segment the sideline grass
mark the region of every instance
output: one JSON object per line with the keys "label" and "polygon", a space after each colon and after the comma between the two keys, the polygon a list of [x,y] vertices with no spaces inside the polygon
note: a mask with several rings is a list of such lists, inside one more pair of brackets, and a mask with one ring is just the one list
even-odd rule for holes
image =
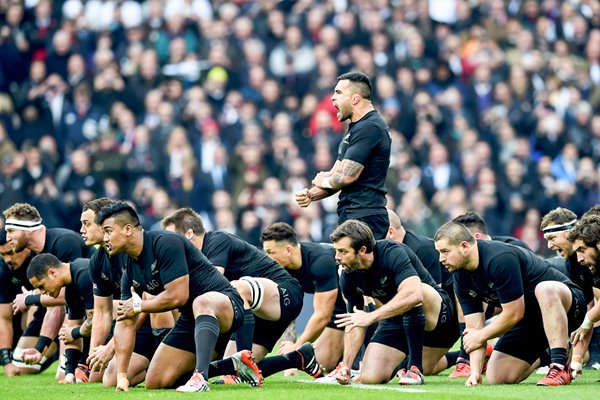
{"label": "sideline grass", "polygon": [[[436,377],[426,377],[426,384],[419,387],[410,387],[406,390],[395,383],[365,387],[358,386],[344,387],[336,385],[323,385],[312,383],[307,375],[301,373],[298,377],[285,378],[281,374],[269,377],[261,389],[252,388],[245,385],[233,386],[212,385],[210,392],[190,394],[181,394],[171,390],[148,391],[141,387],[132,388],[129,393],[117,393],[98,384],[59,385],[55,383],[53,376],[56,367],[54,366],[39,376],[25,376],[10,378],[0,375],[0,400],[52,400],[75,399],[103,400],[122,399],[179,399],[186,397],[226,400],[251,400],[255,399],[282,400],[302,399],[321,400],[337,400],[347,398],[368,400],[395,399],[406,399],[477,400],[482,399],[507,400],[511,399],[545,400],[560,399],[595,400],[599,399],[600,383],[596,382],[600,377],[600,371],[584,371],[584,376],[568,386],[555,388],[537,387],[534,383],[542,376],[534,375],[525,382],[518,385],[502,385],[490,386],[486,385],[470,388],[463,386],[464,380],[448,379],[448,370]],[[413,389],[424,390],[419,392]]]}

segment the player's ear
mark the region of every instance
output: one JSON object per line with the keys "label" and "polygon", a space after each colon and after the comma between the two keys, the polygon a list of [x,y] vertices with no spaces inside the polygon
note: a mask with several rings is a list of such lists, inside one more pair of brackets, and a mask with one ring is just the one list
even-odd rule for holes
{"label": "player's ear", "polygon": [[192,229],[188,229],[185,233],[185,237],[189,240],[192,240],[194,237],[194,233]]}

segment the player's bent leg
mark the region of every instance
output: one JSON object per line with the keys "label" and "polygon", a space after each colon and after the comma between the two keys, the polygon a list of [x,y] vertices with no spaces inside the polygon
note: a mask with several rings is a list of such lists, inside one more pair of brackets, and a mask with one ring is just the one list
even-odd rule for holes
{"label": "player's bent leg", "polygon": [[253,343],[252,350],[252,355],[256,363],[257,363],[265,358],[269,352],[269,348],[268,350],[265,346],[255,343]]}
{"label": "player's bent leg", "polygon": [[[147,358],[134,352],[131,357],[127,372],[127,377],[131,387],[132,387],[140,383],[144,380],[147,368],[148,369],[150,362]],[[113,358],[110,362],[102,378],[103,385],[106,387],[115,387],[117,379],[116,377],[117,373],[116,366],[116,358]]]}
{"label": "player's bent leg", "polygon": [[230,282],[237,290],[244,301],[257,317],[270,321],[278,321],[281,317],[281,313],[279,289],[277,284],[270,280],[265,278],[251,277],[243,277],[239,280]]}
{"label": "player's bent leg", "polygon": [[488,363],[486,375],[487,375],[487,384],[516,384],[527,378],[527,372],[531,370],[531,366],[528,362],[504,353],[494,350]]}
{"label": "player's bent leg", "polygon": [[344,345],[344,331],[342,330],[327,327],[316,340],[314,343],[316,356],[325,372],[329,372],[335,369],[343,353]]}
{"label": "player's bent leg", "polygon": [[367,347],[363,360],[361,372],[361,384],[376,384],[387,383],[392,377],[396,366],[399,365],[406,356],[405,353],[395,348],[378,343],[371,342]]}
{"label": "player's bent leg", "polygon": [[535,295],[541,311],[545,333],[551,348],[559,347],[567,349],[568,344],[568,325],[567,310],[571,309],[572,297],[572,292],[564,283],[555,281],[544,281],[535,286]]}
{"label": "player's bent leg", "polygon": [[231,329],[234,316],[234,310],[230,298],[225,294],[213,291],[205,293],[197,297],[193,302],[193,309],[194,317],[197,317],[201,315],[212,316],[218,320],[219,324],[220,332],[227,332]]}
{"label": "player's bent leg", "polygon": [[195,366],[195,353],[176,348],[162,342],[156,351],[154,356],[151,361],[146,374],[146,380],[145,387],[148,389],[155,389],[168,388],[172,387],[181,376],[192,371]]}
{"label": "player's bent leg", "polygon": [[446,369],[445,360],[445,355],[450,348],[441,348],[429,347],[423,346],[423,375],[434,375],[445,369]]}

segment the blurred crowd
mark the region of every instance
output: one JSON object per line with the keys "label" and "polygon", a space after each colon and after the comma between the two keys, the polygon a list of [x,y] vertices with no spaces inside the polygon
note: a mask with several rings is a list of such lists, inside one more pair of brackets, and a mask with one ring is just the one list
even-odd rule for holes
{"label": "blurred crowd", "polygon": [[0,210],[22,200],[38,207],[47,227],[61,226],[79,230],[80,203],[101,196],[131,200],[148,230],[155,228],[167,213],[186,205],[203,214],[209,228],[230,231],[257,245],[262,228],[278,220],[293,224],[301,240],[326,241],[337,221],[335,197],[301,210],[293,201],[293,193],[309,184],[315,173],[332,167],[345,127],[337,121],[330,97],[338,75],[351,70],[362,70],[374,80],[374,104],[392,129],[393,149],[388,179],[389,207],[396,210],[407,228],[429,236],[448,219],[471,209],[483,215],[492,234],[518,236],[542,256],[548,252],[539,231],[540,216],[560,205],[580,214],[600,201],[600,0],[305,0],[292,1],[146,0],[0,0]]}

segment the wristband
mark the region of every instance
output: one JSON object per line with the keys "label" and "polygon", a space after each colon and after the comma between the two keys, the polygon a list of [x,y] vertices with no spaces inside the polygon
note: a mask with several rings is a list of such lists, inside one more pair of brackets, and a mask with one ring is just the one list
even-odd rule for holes
{"label": "wristband", "polygon": [[588,319],[587,315],[586,315],[582,324],[581,323],[581,328],[588,330],[592,328],[594,324],[594,322],[589,319]]}
{"label": "wristband", "polygon": [[142,301],[141,299],[137,300],[134,299],[132,307],[134,312],[137,314],[141,313],[142,311]]}
{"label": "wristband", "polygon": [[326,189],[331,189],[333,188],[330,180],[329,177],[322,179],[322,187]]}
{"label": "wristband", "polygon": [[76,327],[71,330],[71,335],[73,339],[78,339],[83,337],[80,332],[80,326]]}
{"label": "wristband", "polygon": [[35,349],[41,353],[45,352],[43,351],[52,344],[53,340],[48,337],[44,336],[40,336],[35,346]]}
{"label": "wristband", "polygon": [[13,354],[12,349],[8,348],[3,348],[1,349],[0,350],[0,366],[3,366],[8,364],[12,362]]}
{"label": "wristband", "polygon": [[25,305],[29,306],[34,305],[38,306],[42,306],[41,301],[41,295],[37,294],[33,294],[31,295],[27,295],[25,298],[25,302],[24,300]]}

